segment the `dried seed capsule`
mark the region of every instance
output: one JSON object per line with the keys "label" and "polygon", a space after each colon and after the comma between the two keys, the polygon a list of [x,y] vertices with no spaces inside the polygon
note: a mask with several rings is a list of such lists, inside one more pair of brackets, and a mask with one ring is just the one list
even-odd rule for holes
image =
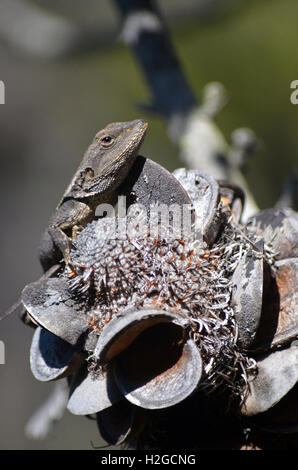
{"label": "dried seed capsule", "polygon": [[244,402],[241,409],[243,414],[247,416],[252,416],[263,412],[274,406],[278,402],[294,387],[298,380],[298,346],[292,346],[292,347],[278,351],[271,352],[257,361],[258,373],[255,379],[250,382],[250,392]]}
{"label": "dried seed capsule", "polygon": [[70,393],[67,407],[73,414],[80,415],[86,415],[95,413],[105,409],[122,399],[122,394],[119,392],[112,375],[105,371],[103,371],[99,374],[91,376],[91,375],[88,371],[86,364],[84,364],[73,377],[70,386]]}
{"label": "dried seed capsule", "polygon": [[[73,371],[85,360],[84,355],[78,353],[80,349],[71,345],[48,331],[38,327],[35,332],[33,338],[30,353],[30,360],[31,370],[34,376],[41,381],[48,381],[64,377],[73,373]],[[58,350],[60,354],[56,354]]]}
{"label": "dried seed capsule", "polygon": [[247,224],[247,228],[252,231],[259,234],[267,244],[269,244],[274,252],[276,260],[295,257],[298,257],[298,214],[291,209],[287,208],[278,209],[276,208],[270,208],[260,212],[248,220]]}
{"label": "dried seed capsule", "polygon": [[219,210],[220,195],[218,185],[215,179],[206,174],[196,170],[187,170],[183,168],[174,171],[173,174],[188,193],[192,201],[195,211],[195,226],[196,238],[203,238],[210,246],[217,237],[219,229],[223,221],[223,215]]}
{"label": "dried seed capsule", "polygon": [[[202,361],[198,349],[193,341],[187,338],[185,329],[189,323],[188,318],[174,312],[149,309],[138,309],[140,310],[123,311],[123,313],[115,316],[100,336],[94,354],[100,363],[110,362],[113,358],[114,373],[118,387],[130,402],[143,408],[156,409],[171,406],[181,401],[191,394],[198,385],[202,371]],[[156,345],[148,356],[148,350],[152,342]]]}
{"label": "dried seed capsule", "polygon": [[65,279],[52,278],[32,283],[25,287],[22,293],[22,301],[30,316],[41,326],[70,344],[75,345],[81,336],[88,328],[88,318],[84,313],[83,306],[73,298],[67,282]]}
{"label": "dried seed capsule", "polygon": [[[234,313],[238,328],[238,344],[245,349],[249,349],[255,338],[261,317],[262,309],[263,287],[263,258],[258,257],[254,249],[251,249],[243,253],[233,275],[232,280],[234,287],[233,299]],[[263,253],[262,247],[260,247],[260,253]]]}

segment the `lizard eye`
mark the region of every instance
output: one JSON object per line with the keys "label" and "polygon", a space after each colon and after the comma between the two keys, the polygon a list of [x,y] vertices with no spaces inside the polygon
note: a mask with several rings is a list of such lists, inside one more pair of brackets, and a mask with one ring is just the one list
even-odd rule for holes
{"label": "lizard eye", "polygon": [[112,136],[106,135],[108,136],[105,136],[100,139],[101,143],[104,147],[108,147],[109,146],[113,143],[114,139]]}

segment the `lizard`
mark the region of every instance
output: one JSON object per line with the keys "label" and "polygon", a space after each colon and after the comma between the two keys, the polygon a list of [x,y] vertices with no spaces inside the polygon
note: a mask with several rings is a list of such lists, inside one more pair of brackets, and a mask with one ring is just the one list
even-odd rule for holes
{"label": "lizard", "polygon": [[[53,214],[43,235],[39,250],[39,257],[44,273],[41,279],[51,277],[61,268],[60,261],[64,259],[66,265],[70,265],[70,252],[72,243],[78,231],[94,219],[96,207],[102,203],[112,203],[117,189],[125,179],[137,156],[140,147],[144,139],[148,125],[147,121],[142,119],[132,121],[111,123],[97,133],[84,155],[82,160],[71,182],[65,191]],[[0,319],[4,318],[17,309],[22,303],[20,298]],[[20,317],[26,322],[26,311],[22,310]]]}
{"label": "lizard", "polygon": [[95,211],[97,206],[102,203],[112,203],[116,190],[124,180],[134,162],[145,135],[148,125],[147,121],[140,119],[128,122],[118,122],[110,124],[96,134],[91,144],[85,153],[81,162],[71,182],[65,191],[53,215],[50,220],[41,242],[39,253],[39,258],[45,272],[63,258],[66,264],[70,266],[70,257],[71,241],[75,239],[77,232],[95,218]]}

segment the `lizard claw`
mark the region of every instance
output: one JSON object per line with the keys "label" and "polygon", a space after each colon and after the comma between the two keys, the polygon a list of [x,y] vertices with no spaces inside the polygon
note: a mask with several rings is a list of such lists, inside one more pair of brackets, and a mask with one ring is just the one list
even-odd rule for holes
{"label": "lizard claw", "polygon": [[69,262],[67,263],[66,264],[67,270],[67,274],[70,279],[82,274],[87,268],[87,266],[76,262]]}

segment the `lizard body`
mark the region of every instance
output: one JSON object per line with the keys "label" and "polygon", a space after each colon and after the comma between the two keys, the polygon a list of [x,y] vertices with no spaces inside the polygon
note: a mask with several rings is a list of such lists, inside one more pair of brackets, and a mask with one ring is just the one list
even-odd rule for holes
{"label": "lizard body", "polygon": [[134,162],[145,135],[148,124],[145,120],[134,120],[136,121],[112,123],[96,134],[92,143],[87,150],[70,184],[67,188],[54,213],[50,220],[41,242],[39,256],[45,272],[63,258],[67,265],[70,261],[71,241],[79,230],[94,219],[96,207],[101,203],[112,203],[117,189],[126,177]]}

